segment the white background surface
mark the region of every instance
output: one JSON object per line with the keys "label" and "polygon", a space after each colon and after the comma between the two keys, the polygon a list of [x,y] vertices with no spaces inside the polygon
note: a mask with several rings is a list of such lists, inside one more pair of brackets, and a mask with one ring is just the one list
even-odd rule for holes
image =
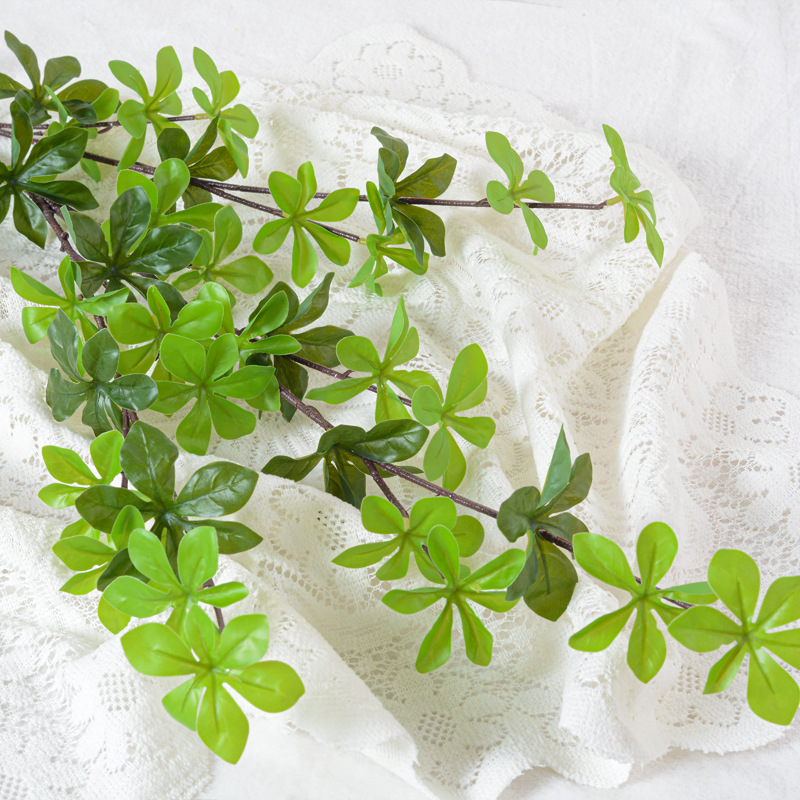
{"label": "white background surface", "polygon": [[[608,121],[629,141],[642,142],[671,165],[694,193],[706,220],[687,243],[724,277],[729,294],[731,314],[742,370],[751,377],[800,395],[800,283],[798,279],[798,193],[800,189],[799,59],[800,4],[789,2],[559,2],[408,0],[400,3],[360,0],[240,3],[227,7],[211,2],[71,3],[68,17],[54,0],[21,3],[4,1],[1,22],[43,55],[77,54],[86,73],[105,78],[108,54],[146,66],[162,44],[173,43],[186,64],[193,43],[239,74],[281,75],[303,65],[338,36],[374,23],[403,22],[462,57],[475,81],[528,91],[577,125],[593,129]],[[220,766],[214,785],[201,797],[360,798],[379,790],[384,797],[400,800],[422,797],[361,755],[337,754],[299,734],[266,757],[250,750],[237,767]],[[800,798],[800,735],[792,730],[785,739],[756,752],[724,756],[676,753],[632,775],[630,783],[614,792],[613,797]],[[501,797],[604,798],[613,793],[579,788],[543,769],[521,778]],[[14,70],[12,56],[0,52],[0,71]]]}

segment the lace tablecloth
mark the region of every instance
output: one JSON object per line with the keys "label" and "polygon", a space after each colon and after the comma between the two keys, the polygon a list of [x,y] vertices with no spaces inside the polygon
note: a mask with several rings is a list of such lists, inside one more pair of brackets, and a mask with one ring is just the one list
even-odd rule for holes
{"label": "lace tablecloth", "polygon": [[[328,320],[381,340],[401,293],[423,344],[418,364],[444,378],[456,353],[469,342],[478,341],[491,364],[487,410],[497,421],[497,434],[487,451],[470,450],[464,494],[495,507],[518,486],[541,483],[561,424],[575,452],[592,452],[595,484],[582,514],[592,529],[610,535],[629,552],[642,525],[660,518],[676,529],[682,546],[673,573],[676,583],[701,579],[714,549],[739,546],[757,558],[765,582],[797,568],[800,403],[790,395],[749,381],[737,370],[723,281],[699,256],[681,247],[699,218],[696,202],[674,173],[647,149],[629,144],[630,163],[655,196],[665,248],[664,269],[657,269],[641,241],[625,246],[618,210],[542,214],[551,239],[547,251],[533,258],[522,221],[481,210],[446,211],[449,253],[422,278],[399,272],[386,279],[384,299],[343,288],[357,265],[339,271]],[[314,488],[263,476],[252,499],[238,517],[265,536],[260,548],[225,561],[221,577],[245,581],[252,594],[236,611],[265,610],[271,621],[270,656],[294,664],[308,688],[302,702],[279,718],[251,715],[253,729],[242,769],[282,769],[271,743],[290,736],[299,755],[318,747],[359,753],[369,776],[368,758],[397,776],[396,795],[491,800],[532,767],[548,767],[578,783],[610,788],[672,748],[723,752],[754,747],[780,737],[782,730],[748,713],[743,679],[722,695],[701,695],[712,656],[697,656],[672,643],[665,668],[644,687],[627,671],[622,643],[594,656],[569,650],[566,639],[594,616],[615,607],[615,597],[589,579],[580,581],[569,611],[554,625],[520,607],[504,617],[485,617],[496,639],[493,664],[484,670],[467,662],[457,634],[451,663],[429,676],[417,675],[412,662],[429,618],[397,616],[378,601],[386,589],[367,571],[338,570],[329,561],[340,549],[366,540],[356,511]],[[210,782],[214,760],[196,737],[168,718],[159,704],[169,682],[138,675],[127,665],[118,642],[93,617],[94,601],[57,592],[67,573],[49,551],[66,517],[47,510],[35,496],[47,478],[37,449],[47,443],[87,450],[86,432],[77,419],[56,425],[43,401],[49,352],[25,343],[19,320],[21,304],[9,287],[8,263],[50,282],[60,257],[52,241],[43,255],[4,226],[0,232],[4,258],[0,289],[0,355],[6,376],[1,401],[3,535],[0,539],[0,710],[0,798],[195,798]],[[579,131],[531,98],[470,82],[455,57],[408,29],[359,30],[322,53],[299,81],[245,80],[242,93],[261,121],[249,180],[265,183],[269,172],[313,159],[320,187],[360,186],[373,175],[377,148],[368,131],[374,123],[407,139],[412,163],[448,151],[460,162],[449,196],[478,197],[497,172],[482,144],[485,129],[505,131],[528,165],[546,170],[561,200],[596,201],[608,196],[609,153],[600,133]],[[214,440],[206,461],[225,457],[258,469],[275,453],[309,453],[318,435],[312,424],[264,418],[255,435],[239,443]],[[333,421],[365,425],[370,419],[369,398],[325,411]],[[324,791],[324,777],[310,771],[295,778],[298,798]],[[488,523],[486,554],[503,550],[504,538]],[[289,275],[286,252],[269,261],[278,278]],[[361,208],[348,226],[368,232],[369,211]],[[247,234],[254,235],[261,218],[243,209]],[[110,154],[123,142],[110,133],[101,143]],[[179,465],[185,475],[204,459],[185,457]],[[396,489],[407,502],[416,496],[404,485]]]}

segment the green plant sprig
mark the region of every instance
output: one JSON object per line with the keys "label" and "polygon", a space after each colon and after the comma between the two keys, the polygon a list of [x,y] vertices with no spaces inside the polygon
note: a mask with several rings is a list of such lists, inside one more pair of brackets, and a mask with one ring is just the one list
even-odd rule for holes
{"label": "green plant sprig", "polygon": [[[451,499],[454,503],[494,519],[498,519],[499,511],[442,487],[392,463],[375,461],[375,467],[381,471],[399,477],[424,489],[433,495]],[[302,402],[282,385],[280,391],[282,396],[298,410],[326,431],[333,429],[333,425],[314,407]],[[550,543],[571,554],[575,550],[571,541],[543,526],[534,532],[543,540]],[[687,604],[678,598],[664,597],[666,602],[683,609],[687,608]],[[305,474],[309,473],[313,467],[309,467]]]}

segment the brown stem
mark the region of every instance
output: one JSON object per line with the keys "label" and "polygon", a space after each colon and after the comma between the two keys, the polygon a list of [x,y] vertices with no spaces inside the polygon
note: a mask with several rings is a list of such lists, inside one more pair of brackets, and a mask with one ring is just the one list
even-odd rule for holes
{"label": "brown stem", "polygon": [[380,474],[375,462],[369,459],[361,457],[361,459],[366,466],[371,476],[376,484],[387,498],[400,512],[403,517],[407,519],[410,517],[408,512],[387,484]]}
{"label": "brown stem", "polygon": [[83,260],[71,244],[69,240],[69,234],[61,227],[56,218],[53,207],[46,199],[31,192],[26,191],[26,195],[37,205],[42,212],[49,226],[53,229],[60,243],[60,249],[70,257],[74,261],[79,261]]}
{"label": "brown stem", "polygon": [[[122,124],[117,120],[106,120],[93,123],[80,124],[76,127],[87,128],[119,127]],[[181,116],[166,117],[165,119],[172,122],[185,121],[192,121],[198,119],[204,119],[207,117],[199,117],[199,115],[183,115]],[[49,123],[43,123],[32,126],[33,130],[44,130],[48,127]],[[0,122],[0,128],[11,128],[13,123],[5,122]],[[147,124],[151,124],[150,120],[147,120]]]}
{"label": "brown stem", "polygon": [[[323,373],[331,377],[341,380],[346,379],[351,376],[347,373],[342,373],[330,368],[324,366],[300,356],[290,355],[285,357],[298,363]],[[405,405],[411,408],[412,402],[409,398],[399,395],[398,399]],[[372,385],[366,388],[376,394],[378,390],[376,385]]]}
{"label": "brown stem", "polygon": [[[224,630],[225,626],[225,622],[223,614],[221,609],[215,606],[213,606],[217,623],[220,633]],[[213,579],[208,579],[202,586],[202,588],[211,588],[215,586]]]}
{"label": "brown stem", "polygon": [[[281,210],[268,206],[243,199],[218,188],[211,183],[202,179],[192,178],[190,182],[194,185],[204,189],[213,195],[282,218],[286,216]],[[340,237],[357,243],[361,241],[361,237],[334,227],[308,219],[307,222],[318,226]]]}
{"label": "brown stem", "polygon": [[333,425],[324,418],[316,408],[306,405],[288,389],[280,384],[280,394],[284,399],[314,422],[327,431],[333,428]]}
{"label": "brown stem", "polygon": [[[491,207],[486,198],[478,200],[459,200],[436,198],[399,197],[395,199],[400,204],[435,206],[485,208]],[[607,206],[607,200],[597,203],[584,203],[562,202],[547,203],[526,201],[525,204],[530,208],[554,209],[591,210],[601,210]],[[261,186],[240,184],[223,183],[211,181],[204,181],[205,187],[210,191],[212,186],[230,192],[236,192],[258,194],[271,194],[269,188]],[[313,195],[314,198],[323,199],[329,196],[330,192],[318,192]],[[358,202],[368,202],[367,194],[360,194]]]}

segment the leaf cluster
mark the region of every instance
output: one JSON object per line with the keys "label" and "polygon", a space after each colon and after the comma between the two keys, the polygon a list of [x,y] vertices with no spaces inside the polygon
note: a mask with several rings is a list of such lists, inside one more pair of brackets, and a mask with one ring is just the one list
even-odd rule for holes
{"label": "leaf cluster", "polygon": [[66,255],[59,266],[58,275],[63,294],[59,294],[43,284],[12,266],[10,272],[12,287],[19,296],[40,307],[27,307],[22,310],[22,324],[27,340],[33,344],[44,338],[59,309],[74,323],[79,326],[84,339],[88,339],[100,330],[94,320],[94,316],[107,317],[115,306],[126,302],[129,292],[125,289],[87,298],[81,294],[81,274],[79,264],[73,261]]}
{"label": "leaf cluster", "polygon": [[482,350],[478,344],[470,344],[459,353],[453,364],[444,396],[437,383],[422,385],[414,392],[412,400],[413,414],[418,421],[427,426],[438,426],[426,450],[423,466],[428,480],[435,480],[441,477],[443,486],[450,490],[457,489],[466,474],[466,460],[451,430],[477,447],[485,449],[495,432],[496,426],[494,420],[486,416],[471,417],[463,416],[462,412],[478,406],[485,400],[488,388],[488,364]]}
{"label": "leaf cluster", "polygon": [[147,375],[124,375],[116,377],[120,355],[119,348],[112,335],[105,329],[95,334],[82,346],[76,327],[60,308],[54,321],[47,330],[51,353],[63,372],[56,368],[50,370],[46,394],[46,401],[57,421],[68,419],[81,405],[85,405],[82,415],[82,422],[92,428],[95,435],[114,428],[122,430],[122,408],[137,411],[150,407],[157,398],[156,383]]}
{"label": "leaf cluster", "polygon": [[[213,300],[195,299],[181,308],[174,320],[169,307],[157,286],[151,285],[146,292],[146,304],[124,302],[111,308],[107,316],[108,329],[117,343],[135,346],[121,352],[119,366],[121,373],[145,373],[153,366],[159,354],[162,341],[167,334],[179,335],[192,340],[210,340],[221,328],[223,316],[223,305]],[[155,379],[168,380],[171,375],[160,362],[152,374]],[[129,293],[123,288],[122,292],[126,297]],[[99,295],[101,299],[109,295]]]}
{"label": "leaf cluster", "polygon": [[[420,265],[413,250],[403,246],[407,240],[401,228],[397,227],[390,233],[386,233],[387,221],[385,214],[385,204],[375,183],[367,182],[368,202],[378,229],[378,234],[368,234],[365,241],[369,255],[347,287],[352,288],[362,285],[379,296],[383,294],[382,287],[376,282],[388,272],[388,260],[396,263],[418,276],[427,272],[429,256],[426,252]],[[393,224],[390,216],[389,223]]]}
{"label": "leaf cluster", "polygon": [[344,220],[352,214],[359,200],[358,190],[347,188],[335,190],[323,198],[314,209],[307,208],[308,203],[316,196],[317,186],[313,165],[307,161],[298,168],[296,179],[285,173],[276,171],[271,173],[268,180],[269,189],[276,203],[283,213],[282,217],[267,223],[260,228],[253,242],[254,251],[268,255],[279,249],[291,231],[293,238],[291,279],[298,287],[304,287],[310,283],[317,270],[318,258],[312,240],[330,261],[339,266],[347,265],[350,257],[350,244],[348,240],[331,231],[324,223]]}
{"label": "leaf cluster", "polygon": [[624,217],[624,237],[626,244],[632,241],[639,235],[640,223],[644,227],[647,247],[659,266],[662,265],[664,249],[662,240],[656,229],[657,219],[652,194],[649,190],[640,190],[641,183],[631,169],[628,161],[624,144],[616,130],[604,124],[603,131],[612,153],[611,159],[615,166],[610,179],[610,185],[617,195],[615,202],[622,202]]}
{"label": "leaf cluster", "polygon": [[523,597],[527,606],[540,616],[553,621],[559,618],[569,605],[577,579],[577,573],[569,558],[560,548],[544,537],[542,532],[568,542],[573,541],[573,535],[587,530],[583,522],[566,510],[584,501],[590,489],[592,478],[591,457],[587,454],[580,455],[573,464],[564,431],[562,426],[541,492],[535,487],[524,487],[515,491],[499,508],[497,523],[502,533],[512,542],[527,534],[528,542],[524,567],[508,591],[509,600]]}
{"label": "leaf cluster", "polygon": [[33,144],[33,129],[28,115],[15,100],[11,105],[12,127],[11,137],[12,149],[10,167],[0,162],[0,223],[6,216],[14,198],[13,218],[15,229],[42,249],[46,240],[47,224],[41,210],[31,197],[31,194],[60,205],[67,205],[84,211],[95,208],[99,205],[89,190],[78,181],[60,180],[55,177],[78,164],[85,150],[88,135],[85,130],[69,128],[41,139]]}
{"label": "leaf cluster", "polygon": [[760,717],[775,724],[790,725],[800,703],[800,690],[795,680],[775,659],[773,655],[795,668],[800,668],[800,627],[785,629],[786,625],[800,620],[800,576],[779,577],[768,588],[756,615],[760,586],[760,572],[754,560],[745,553],[732,549],[720,549],[713,555],[708,568],[708,582],[713,592],[736,619],[715,608],[703,607],[691,608],[670,622],[669,633],[687,648],[697,652],[709,652],[723,646],[732,645],[710,669],[704,693],[718,693],[728,688],[745,660],[749,655],[747,691],[748,705]]}
{"label": "leaf cluster", "polygon": [[659,672],[666,658],[666,642],[657,622],[656,613],[667,626],[683,613],[683,609],[664,601],[670,599],[690,603],[711,603],[717,598],[714,592],[705,582],[661,589],[656,585],[667,573],[675,558],[678,548],[677,538],[670,527],[658,521],[646,526],[639,535],[636,546],[637,562],[642,580],[637,580],[621,548],[607,537],[591,533],[577,533],[573,539],[575,558],[579,565],[591,575],[609,585],[628,592],[632,599],[620,608],[595,620],[571,636],[569,643],[574,649],[595,652],[606,649],[623,629],[635,610],[636,615],[629,642],[627,657],[628,666],[640,681],[647,683]]}
{"label": "leaf cluster", "polygon": [[552,203],[555,199],[554,188],[549,178],[540,170],[533,170],[523,182],[524,166],[521,158],[504,135],[498,132],[488,131],[485,136],[487,150],[492,158],[504,172],[508,179],[508,187],[495,180],[488,182],[486,189],[486,197],[493,210],[505,215],[511,213],[516,205],[521,211],[534,246],[534,254],[547,247],[548,237],[541,220],[524,201],[528,200],[544,203]]}
{"label": "leaf cluster", "polygon": [[467,557],[474,555],[479,549],[483,541],[484,533],[483,527],[477,519],[468,515],[458,515],[455,504],[450,498],[444,497],[421,498],[411,508],[409,519],[405,519],[395,505],[381,496],[366,496],[361,503],[362,524],[367,531],[391,538],[387,541],[357,545],[346,550],[333,559],[333,563],[346,568],[360,568],[372,565],[389,557],[376,572],[378,580],[396,580],[405,576],[408,570],[410,557],[413,553],[418,568],[425,577],[435,581],[439,579],[439,574],[431,563],[427,548],[428,537],[435,526],[442,526],[451,532],[458,543],[461,555]]}
{"label": "leaf cluster", "polygon": [[240,88],[238,80],[234,73],[229,70],[219,71],[216,65],[209,55],[196,46],[193,51],[194,66],[209,88],[208,94],[198,87],[193,88],[192,93],[196,102],[211,119],[228,153],[242,176],[246,178],[249,168],[249,159],[247,145],[242,137],[253,139],[258,132],[259,126],[257,119],[249,108],[242,104],[230,105],[238,95]]}
{"label": "leaf cluster", "polygon": [[207,350],[200,342],[174,333],[166,333],[160,345],[160,363],[175,380],[158,380],[158,399],[153,410],[170,415],[192,402],[189,412],[178,425],[176,436],[180,445],[190,453],[205,454],[209,446],[212,427],[224,439],[235,439],[250,434],[255,429],[256,417],[252,412],[242,408],[228,398],[251,399],[263,394],[271,384],[272,401],[270,410],[278,410],[278,389],[274,379],[274,367],[249,365],[233,370],[239,362],[239,351],[235,335],[226,333],[212,340]]}
{"label": "leaf cluster", "polygon": [[[151,531],[164,541],[168,557],[175,553],[185,532],[207,524],[216,530],[220,552],[225,554],[241,552],[254,547],[262,538],[245,524],[216,518],[234,513],[244,506],[255,488],[258,473],[230,462],[214,461],[199,468],[178,492],[175,487],[175,463],[178,453],[177,447],[158,429],[139,421],[132,426],[120,451],[121,466],[134,490],[106,485],[91,486],[76,499],[76,507],[82,518],[94,528],[105,533],[111,532],[120,513],[129,505],[137,509],[145,522],[152,520]],[[98,585],[103,588],[115,578],[131,569],[133,563],[125,550],[111,564]]]}
{"label": "leaf cluster", "polygon": [[[399,249],[389,253],[390,257],[419,274],[427,270],[427,259],[424,252],[426,242],[433,255],[441,257],[445,255],[445,226],[440,217],[427,208],[403,201],[404,199],[425,198],[431,199],[439,197],[449,186],[452,180],[457,161],[448,154],[426,160],[422,166],[402,179],[409,153],[408,145],[402,140],[389,134],[379,127],[373,127],[371,132],[381,144],[378,155],[378,184],[367,183],[367,193],[380,236],[392,237],[396,226],[411,247],[418,266],[416,270],[410,267],[410,259]],[[373,281],[380,276],[376,257],[375,272],[371,272]],[[388,240],[383,240],[383,244],[388,245]],[[374,240],[376,249],[378,242]]]}
{"label": "leaf cluster", "polygon": [[72,56],[64,56],[48,59],[42,74],[36,54],[29,45],[23,43],[9,31],[5,31],[4,37],[7,45],[21,65],[32,85],[29,89],[8,75],[0,74],[0,99],[13,98],[27,113],[33,126],[49,121],[52,112],[65,115],[80,124],[91,124],[106,118],[117,108],[119,94],[98,80],[88,78],[70,83],[81,75],[79,60]]}
{"label": "leaf cluster", "polygon": [[245,598],[249,591],[242,583],[234,581],[215,585],[204,585],[216,575],[218,568],[218,544],[217,531],[212,526],[199,526],[189,531],[181,540],[177,552],[177,571],[173,568],[159,539],[152,533],[140,527],[130,533],[126,543],[130,561],[142,580],[132,575],[119,575],[103,591],[103,601],[126,617],[149,618],[171,609],[167,625],[177,631],[181,630],[190,609],[201,602],[221,609]]}
{"label": "leaf cluster", "polygon": [[259,614],[242,615],[231,620],[221,633],[201,608],[195,605],[188,611],[181,636],[167,624],[145,623],[123,635],[121,640],[126,656],[135,669],[147,675],[161,676],[192,675],[190,679],[169,692],[161,701],[169,714],[179,722],[197,733],[206,746],[226,761],[236,764],[244,749],[249,731],[247,717],[226,688],[226,684],[257,708],[274,714],[293,706],[304,692],[303,683],[293,668],[280,661],[260,661],[267,651],[269,630],[266,616]]}
{"label": "leaf cluster", "polygon": [[421,644],[416,663],[418,672],[426,673],[441,667],[450,658],[454,606],[461,619],[466,652],[468,659],[481,666],[487,666],[492,658],[493,637],[470,605],[474,603],[497,612],[506,612],[517,602],[507,600],[503,590],[513,581],[523,564],[524,554],[516,548],[506,551],[474,572],[460,562],[461,555],[458,542],[452,532],[442,525],[434,525],[428,536],[427,547],[430,560],[438,573],[432,578],[428,570],[426,576],[439,585],[408,590],[392,590],[382,598],[383,602],[398,613],[411,614],[424,610],[441,599],[445,599],[445,606]]}
{"label": "leaf cluster", "polygon": [[[235,209],[231,206],[218,207],[213,217],[213,233],[203,230],[199,231],[203,241],[193,261],[192,269],[179,276],[173,281],[173,285],[182,292],[200,283],[213,282],[225,282],[245,294],[253,295],[262,292],[272,280],[273,274],[268,265],[261,259],[254,255],[243,255],[231,260],[226,260],[241,244],[243,231],[241,221]],[[202,207],[197,205],[183,211],[192,211]]]}
{"label": "leaf cluster", "polygon": [[117,291],[126,284],[145,297],[149,286],[156,286],[175,314],[185,302],[175,289],[161,279],[190,265],[200,247],[202,240],[198,233],[182,225],[164,225],[151,230],[150,225],[152,206],[146,190],[141,186],[134,186],[121,194],[111,206],[108,227],[108,239],[102,227],[90,217],[78,213],[64,214],[77,251],[87,260],[81,263],[82,287],[84,295],[93,295],[102,287],[107,292]]}
{"label": "leaf cluster", "polygon": [[369,471],[362,459],[392,464],[400,462],[412,457],[422,448],[428,433],[427,429],[412,420],[385,420],[367,431],[357,426],[345,425],[336,426],[322,434],[315,452],[303,457],[297,458],[281,455],[273,457],[263,468],[262,472],[295,481],[302,480],[322,461],[325,491],[359,508],[366,495],[366,475]]}
{"label": "leaf cluster", "polygon": [[367,338],[359,336],[351,336],[341,339],[335,348],[338,361],[351,372],[365,372],[365,377],[346,378],[330,385],[313,389],[308,394],[308,400],[320,400],[332,404],[339,404],[355,397],[375,383],[377,391],[375,418],[377,423],[388,419],[410,419],[409,413],[392,386],[407,394],[413,394],[420,386],[438,387],[434,378],[422,370],[403,370],[398,368],[415,357],[419,350],[419,336],[416,328],[410,325],[402,296],[396,308],[383,358],[379,356],[374,344]]}

